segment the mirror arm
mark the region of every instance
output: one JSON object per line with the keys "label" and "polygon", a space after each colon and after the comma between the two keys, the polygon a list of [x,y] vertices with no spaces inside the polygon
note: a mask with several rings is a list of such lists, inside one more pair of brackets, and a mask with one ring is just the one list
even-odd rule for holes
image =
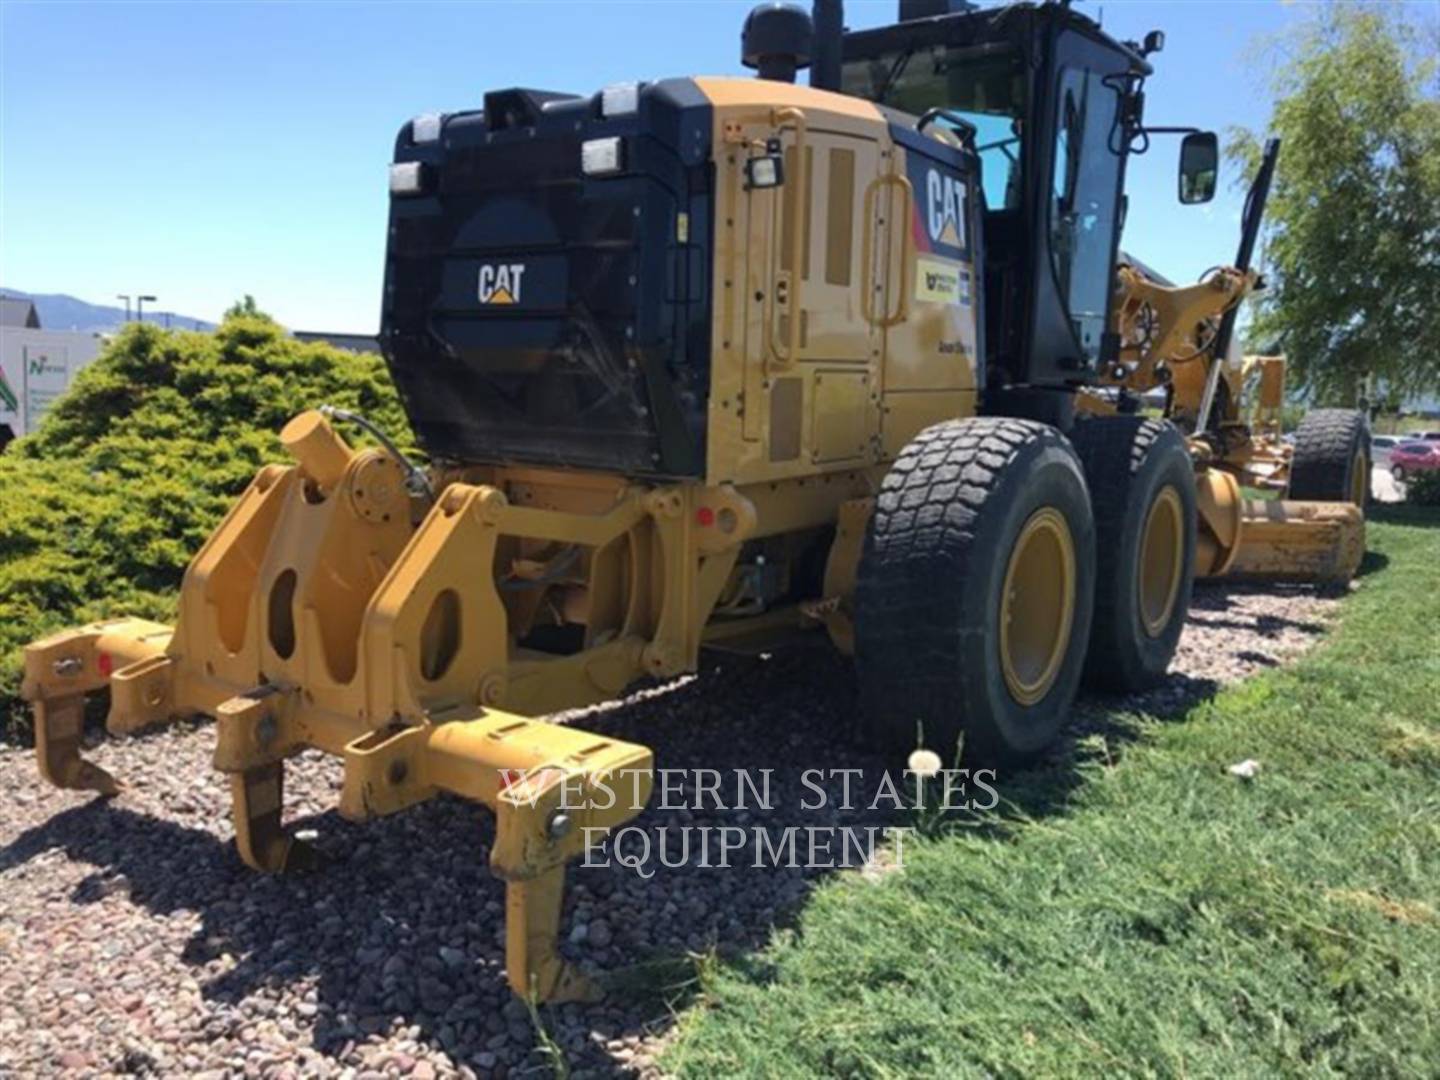
{"label": "mirror arm", "polygon": [[940,107],[934,107],[929,109],[924,113],[916,124],[916,132],[922,132],[930,124],[937,119],[944,119],[961,131],[961,141],[973,152],[975,148],[976,139],[978,132],[976,126],[954,112]]}

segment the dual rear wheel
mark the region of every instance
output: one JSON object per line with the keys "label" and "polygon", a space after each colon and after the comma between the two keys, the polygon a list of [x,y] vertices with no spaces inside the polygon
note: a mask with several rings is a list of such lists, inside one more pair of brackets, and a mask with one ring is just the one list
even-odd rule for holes
{"label": "dual rear wheel", "polygon": [[1012,418],[982,417],[942,423],[924,431],[897,458],[876,500],[856,578],[856,659],[862,694],[863,736],[894,757],[925,744],[949,762],[962,743],[967,761],[1013,763],[1032,758],[1055,739],[1083,679],[1114,689],[1134,689],[1162,675],[1175,648],[1188,604],[1194,537],[1194,478],[1183,442],[1171,426],[1127,417],[1079,422],[1074,443],[1048,424]]}

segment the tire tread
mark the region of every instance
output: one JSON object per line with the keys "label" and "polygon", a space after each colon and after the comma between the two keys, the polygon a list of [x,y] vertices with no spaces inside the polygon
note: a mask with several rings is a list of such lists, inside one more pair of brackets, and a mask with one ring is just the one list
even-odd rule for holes
{"label": "tire tread", "polygon": [[1291,499],[1348,502],[1350,469],[1357,447],[1363,445],[1368,425],[1364,413],[1358,410],[1338,408],[1315,409],[1305,415],[1297,429],[1291,467],[1291,475],[1287,497]]}
{"label": "tire tread", "polygon": [[[861,688],[861,734],[870,744],[903,754],[917,745],[914,731],[900,731],[882,716],[944,717],[953,714],[969,680],[980,676],[959,662],[961,638],[967,631],[960,625],[964,586],[977,559],[994,557],[976,542],[982,516],[1004,485],[1008,471],[1025,448],[1037,441],[1071,449],[1059,430],[1037,421],[1000,417],[979,417],[940,423],[920,432],[894,461],[879,491],[856,578],[857,664]],[[927,746],[959,736],[957,731],[924,732]]]}

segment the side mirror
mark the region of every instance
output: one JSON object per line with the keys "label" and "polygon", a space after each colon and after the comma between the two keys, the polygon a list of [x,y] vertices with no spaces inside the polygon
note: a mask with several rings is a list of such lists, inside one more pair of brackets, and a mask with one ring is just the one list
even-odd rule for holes
{"label": "side mirror", "polygon": [[1142,47],[1142,55],[1147,57],[1162,51],[1165,43],[1165,36],[1163,32],[1158,30],[1153,30],[1145,35]]}
{"label": "side mirror", "polygon": [[1217,184],[1218,170],[1218,140],[1214,132],[1195,132],[1185,136],[1180,149],[1178,194],[1181,204],[1196,204],[1210,201],[1214,196]]}

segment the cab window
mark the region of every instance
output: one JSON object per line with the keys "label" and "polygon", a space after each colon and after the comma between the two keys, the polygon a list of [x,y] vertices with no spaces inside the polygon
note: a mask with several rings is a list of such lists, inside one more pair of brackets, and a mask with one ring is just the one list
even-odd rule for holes
{"label": "cab window", "polygon": [[1026,78],[1017,53],[1006,50],[927,46],[905,49],[847,62],[842,69],[842,92],[918,116],[937,106],[952,111],[976,127],[976,148],[981,162],[981,181],[987,210],[1019,209],[1021,199],[1022,121],[1026,108]]}
{"label": "cab window", "polygon": [[1056,282],[1065,301],[1074,337],[1085,362],[1094,363],[1098,357],[1105,325],[1111,283],[1110,264],[1116,232],[1121,158],[1117,150],[1117,92],[1105,83],[1105,74],[1075,67],[1064,69],[1059,80],[1054,153],[1049,200],[1050,245]]}

